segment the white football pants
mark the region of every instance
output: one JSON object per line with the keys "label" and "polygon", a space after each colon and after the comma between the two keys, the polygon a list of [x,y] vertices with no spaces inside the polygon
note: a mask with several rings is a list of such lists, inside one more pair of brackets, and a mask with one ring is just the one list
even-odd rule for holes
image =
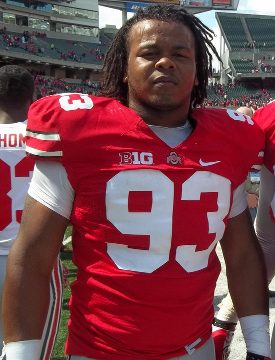
{"label": "white football pants", "polygon": [[[166,359],[169,360],[215,360],[215,353],[213,341],[212,336],[206,343],[199,348],[195,350],[193,354],[189,355],[184,355],[179,357],[175,357],[171,359]],[[67,360],[95,360],[97,359],[86,358],[88,357],[76,356],[69,356],[68,355]],[[142,360],[144,359],[139,359]]]}

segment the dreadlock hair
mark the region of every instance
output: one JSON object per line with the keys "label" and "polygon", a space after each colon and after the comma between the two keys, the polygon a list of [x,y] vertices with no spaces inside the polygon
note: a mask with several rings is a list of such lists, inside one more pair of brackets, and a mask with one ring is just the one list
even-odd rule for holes
{"label": "dreadlock hair", "polygon": [[216,49],[212,43],[213,37],[215,36],[214,32],[205,25],[195,16],[187,12],[184,8],[175,6],[170,4],[158,4],[152,5],[145,8],[139,8],[134,16],[123,25],[114,37],[106,54],[103,67],[104,73],[103,81],[104,87],[99,95],[119,100],[122,104],[127,106],[128,89],[128,85],[122,82],[125,69],[128,62],[130,43],[130,32],[133,26],[137,23],[144,20],[156,20],[168,22],[179,22],[189,28],[193,35],[195,40],[195,50],[196,54],[198,86],[194,86],[191,96],[191,106],[195,107],[196,105],[201,104],[207,95],[206,87],[208,83],[208,78],[212,73],[212,57],[211,50],[221,62],[221,60]]}

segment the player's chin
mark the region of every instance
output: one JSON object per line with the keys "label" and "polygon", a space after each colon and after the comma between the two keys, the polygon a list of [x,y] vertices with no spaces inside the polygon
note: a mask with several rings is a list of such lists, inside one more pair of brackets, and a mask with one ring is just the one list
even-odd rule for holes
{"label": "player's chin", "polygon": [[159,99],[154,99],[151,103],[152,107],[155,107],[156,109],[163,110],[172,110],[177,109],[182,106],[182,101],[175,101],[175,99],[168,99],[160,98],[162,99],[157,98]]}

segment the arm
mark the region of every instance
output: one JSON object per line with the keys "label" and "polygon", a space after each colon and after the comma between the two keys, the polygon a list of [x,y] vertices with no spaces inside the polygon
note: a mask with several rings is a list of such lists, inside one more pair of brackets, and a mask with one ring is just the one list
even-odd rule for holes
{"label": "arm", "polygon": [[11,250],[8,258],[6,279],[3,296],[3,307],[2,305],[4,338],[6,343],[24,340],[35,339],[40,339],[42,334],[45,319],[47,313],[49,298],[49,282],[53,266],[60,249],[64,233],[69,222],[70,221],[56,213],[32,198],[28,195],[23,213],[22,220],[18,236]]}
{"label": "arm", "polygon": [[248,208],[243,212],[235,217],[228,220],[228,225],[221,244],[226,264],[227,270],[228,287],[237,313],[240,319],[241,326],[247,349],[247,360],[253,359],[258,360],[263,358],[270,359],[270,344],[268,316],[269,311],[268,290],[267,277],[262,250],[258,242],[252,226],[252,223]]}
{"label": "arm", "polygon": [[247,209],[239,215],[228,220],[227,228],[221,241],[221,245],[226,264],[227,271],[228,287],[237,313],[239,318],[246,316],[259,314],[268,315],[269,311],[268,289],[266,271],[262,251],[254,232],[250,215]]}
{"label": "arm", "polygon": [[258,199],[259,199],[257,195],[255,194],[247,194],[247,200],[249,209],[250,208],[256,208],[258,205]]}
{"label": "arm", "polygon": [[272,219],[273,214],[275,211],[271,209],[271,204],[274,210],[274,200],[273,200],[275,192],[275,178],[273,174],[263,165],[261,172],[261,181],[259,203],[257,215],[255,223],[255,230],[259,241],[264,253],[265,261],[267,269],[268,279],[270,281],[272,280],[275,274],[275,263],[274,259],[275,255],[275,223]]}
{"label": "arm", "polygon": [[258,206],[258,197],[256,193],[255,192],[255,185],[253,186],[251,182],[251,179],[250,174],[249,172],[245,183],[246,185],[246,189],[247,197],[248,207],[250,208],[254,208]]}

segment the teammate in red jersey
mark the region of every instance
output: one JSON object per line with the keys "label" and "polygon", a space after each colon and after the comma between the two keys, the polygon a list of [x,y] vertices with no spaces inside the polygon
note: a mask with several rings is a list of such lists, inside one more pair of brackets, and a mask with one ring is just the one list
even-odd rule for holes
{"label": "teammate in red jersey", "polygon": [[[254,119],[265,132],[265,146],[264,165],[261,171],[261,184],[258,211],[255,223],[255,230],[259,241],[264,252],[268,278],[269,283],[274,278],[275,272],[275,264],[274,260],[275,252],[275,219],[274,215],[275,211],[275,178],[274,174],[275,164],[275,122],[274,113],[275,103],[273,102],[263,108],[255,112]],[[229,353],[230,347],[238,317],[229,294],[223,301],[221,308],[214,322],[215,327],[212,335],[214,339],[216,354],[216,360],[225,360],[229,358]],[[272,359],[275,358],[275,332],[273,328],[271,350]]]}
{"label": "teammate in red jersey", "polygon": [[[6,270],[6,266],[8,255],[17,235],[22,212],[27,192],[31,179],[35,162],[30,158],[26,157],[25,148],[25,143],[26,121],[28,109],[33,101],[34,87],[34,82],[32,77],[28,71],[20,67],[7,65],[0,69],[0,171],[1,205],[0,228],[0,302],[2,302],[2,296]],[[60,262],[56,262],[54,268],[52,275],[50,288],[51,300],[41,342],[41,348],[39,352],[39,360],[49,360],[50,358],[58,328],[60,316],[62,297],[62,271]],[[1,352],[3,342],[2,319],[2,315],[0,318],[0,336]]]}
{"label": "teammate in red jersey", "polygon": [[[274,115],[275,103],[272,102],[263,108],[256,111],[255,116],[256,121],[263,129],[265,133],[266,141],[265,139],[266,146],[265,150],[264,165],[261,171],[261,182],[259,203],[255,226],[256,233],[264,252],[265,259],[267,270],[268,280],[271,281],[275,275],[275,264],[274,260],[275,252],[275,178],[275,119]],[[271,348],[271,355],[272,359],[275,358],[275,326],[272,333]]]}
{"label": "teammate in red jersey", "polygon": [[[229,292],[220,305],[220,309],[213,323],[213,331],[212,335],[214,342],[216,356],[216,360],[225,360],[229,359],[231,345],[238,319],[238,317],[235,310]],[[245,107],[241,107],[236,110],[248,116],[253,117],[253,111],[249,108]],[[257,206],[258,201],[258,197],[253,194],[254,198],[249,199],[250,194],[247,195],[248,205],[254,202],[254,206]],[[250,209],[252,220],[253,222],[255,218],[254,213]],[[249,190],[251,190],[250,173],[249,174]],[[260,167],[255,167],[253,171],[259,171]],[[264,153],[261,154],[264,155]]]}
{"label": "teammate in red jersey", "polygon": [[[117,33],[105,58],[105,79],[104,98],[78,94],[65,94],[41,99],[32,106],[28,118],[27,153],[43,161],[38,161],[23,215],[23,222],[16,242],[9,257],[8,274],[5,290],[4,313],[7,360],[28,358],[37,360],[35,340],[39,340],[47,306],[47,291],[50,269],[60,246],[62,235],[69,221],[73,224],[73,260],[78,268],[77,280],[72,284],[69,329],[66,352],[71,360],[98,359],[158,360],[178,358],[184,360],[211,360],[215,358],[211,332],[213,313],[213,294],[220,267],[215,251],[216,243],[221,240],[226,261],[230,289],[238,315],[253,327],[253,336],[258,333],[258,321],[253,322],[255,313],[263,324],[268,324],[268,296],[266,276],[261,250],[254,234],[245,197],[245,181],[248,170],[258,161],[258,155],[264,144],[262,132],[251,119],[233,111],[192,109],[205,98],[208,76],[212,64],[208,46],[216,53],[211,43],[212,33],[194,16],[171,5],[154,5],[138,11]],[[252,352],[255,359],[269,356],[269,334],[266,330],[259,353],[248,335],[248,358]],[[31,297],[22,285],[26,280],[38,290]],[[251,141],[244,145],[243,136],[248,136]],[[28,262],[22,254],[28,254]]]}

